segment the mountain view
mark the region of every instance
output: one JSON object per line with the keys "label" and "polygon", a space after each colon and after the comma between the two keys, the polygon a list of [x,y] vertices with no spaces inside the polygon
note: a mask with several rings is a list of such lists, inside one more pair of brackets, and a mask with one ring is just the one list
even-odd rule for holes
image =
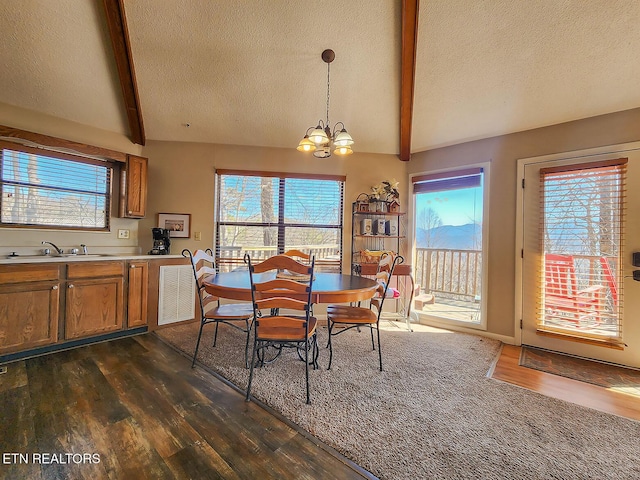
{"label": "mountain view", "polygon": [[453,226],[451,225],[443,225],[428,229],[418,228],[416,234],[417,248],[444,248],[458,250],[470,250],[479,249],[481,245],[482,227],[480,224],[470,223],[469,224]]}

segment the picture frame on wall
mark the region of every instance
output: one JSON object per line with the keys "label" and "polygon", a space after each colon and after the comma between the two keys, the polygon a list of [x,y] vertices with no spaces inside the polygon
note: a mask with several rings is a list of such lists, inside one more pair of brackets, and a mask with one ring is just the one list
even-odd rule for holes
{"label": "picture frame on wall", "polygon": [[190,238],[191,220],[191,214],[162,213],[158,213],[158,228],[163,228],[169,230],[169,236],[173,238]]}

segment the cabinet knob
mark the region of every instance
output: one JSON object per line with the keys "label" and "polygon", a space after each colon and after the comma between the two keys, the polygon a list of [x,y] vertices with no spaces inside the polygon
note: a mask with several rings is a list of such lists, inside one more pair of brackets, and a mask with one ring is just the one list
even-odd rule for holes
{"label": "cabinet knob", "polygon": [[132,211],[130,210],[129,209],[128,214],[132,214]]}
{"label": "cabinet knob", "polygon": [[68,286],[69,290],[70,289],[74,288],[74,286],[75,285],[71,284],[69,285]]}
{"label": "cabinet knob", "polygon": [[52,285],[52,290],[57,290],[58,288],[57,284],[56,286],[55,284],[53,287]]}
{"label": "cabinet knob", "polygon": [[136,266],[132,264],[131,266],[130,264],[130,268],[132,268],[132,269],[136,267]]}

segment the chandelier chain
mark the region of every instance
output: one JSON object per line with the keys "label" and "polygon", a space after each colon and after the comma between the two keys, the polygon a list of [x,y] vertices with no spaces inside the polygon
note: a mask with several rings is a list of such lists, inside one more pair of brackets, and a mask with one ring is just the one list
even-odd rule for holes
{"label": "chandelier chain", "polygon": [[328,70],[327,77],[327,95],[326,116],[326,125],[328,128],[329,124],[329,112],[330,92],[330,63],[327,63],[327,72]]}

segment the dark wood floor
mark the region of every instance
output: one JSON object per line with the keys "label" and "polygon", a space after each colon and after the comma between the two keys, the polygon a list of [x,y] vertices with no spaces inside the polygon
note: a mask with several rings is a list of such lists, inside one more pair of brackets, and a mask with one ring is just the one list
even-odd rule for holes
{"label": "dark wood floor", "polygon": [[13,363],[0,378],[0,478],[13,479],[145,479],[270,479],[362,479],[361,471],[266,411],[254,402],[245,402],[242,395],[200,367],[191,370],[189,360],[165,344],[153,334],[116,340]]}

